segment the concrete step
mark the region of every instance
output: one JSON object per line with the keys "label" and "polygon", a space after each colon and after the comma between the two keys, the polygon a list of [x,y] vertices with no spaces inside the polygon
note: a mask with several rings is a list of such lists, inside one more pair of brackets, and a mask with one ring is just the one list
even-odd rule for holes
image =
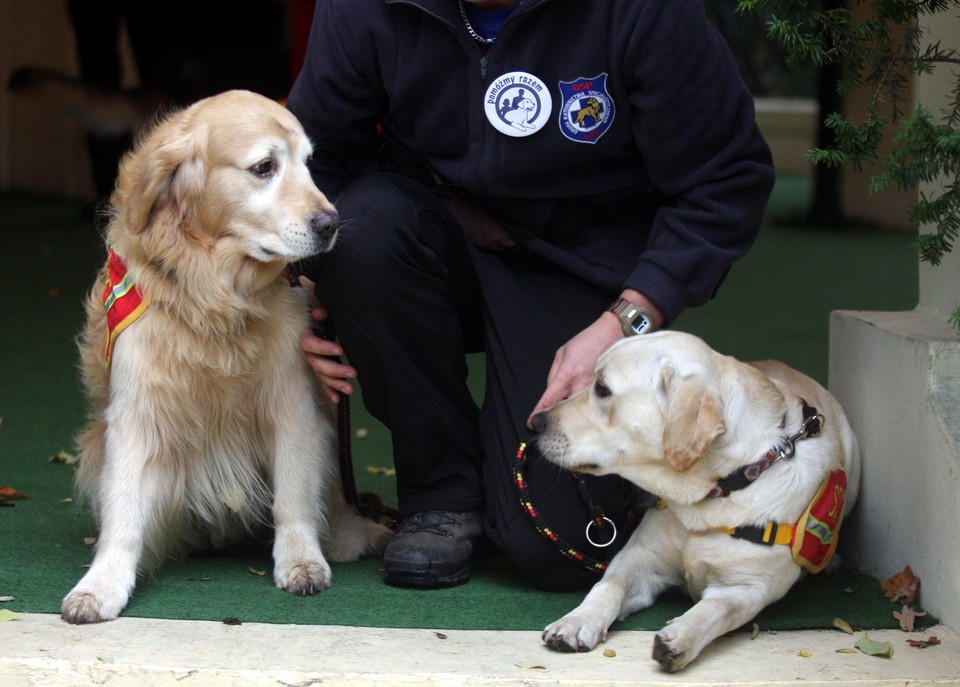
{"label": "concrete step", "polygon": [[[960,638],[953,629],[941,625],[912,634],[891,630],[869,632],[871,638],[894,644],[893,658],[871,657],[861,653],[836,653],[852,646],[862,633],[851,636],[835,630],[762,632],[754,639],[744,632],[716,640],[688,669],[676,674],[664,673],[650,657],[654,632],[613,632],[602,646],[590,653],[564,654],[545,647],[536,632],[366,628],[360,627],[245,624],[128,618],[97,625],[70,626],[54,615],[28,614],[9,622],[0,622],[0,684],[4,687],[37,686],[54,687],[83,685],[201,687],[303,685],[330,685],[349,687],[402,687],[421,684],[438,687],[601,687],[665,685],[781,686],[798,684],[806,687],[852,685],[863,687],[960,685]],[[924,649],[910,648],[906,639],[923,639],[935,634],[943,644]],[[602,649],[612,649],[616,655],[605,656]]]}

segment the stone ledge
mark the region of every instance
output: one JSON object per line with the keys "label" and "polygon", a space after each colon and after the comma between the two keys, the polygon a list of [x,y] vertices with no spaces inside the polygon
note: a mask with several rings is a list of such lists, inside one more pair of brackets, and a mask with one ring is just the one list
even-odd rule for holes
{"label": "stone ledge", "polygon": [[[650,657],[653,632],[613,632],[603,646],[617,651],[611,658],[598,651],[568,655],[547,649],[536,632],[443,630],[444,639],[434,631],[322,626],[271,625],[251,623],[235,626],[206,622],[126,618],[97,625],[71,627],[54,615],[29,614],[11,622],[0,623],[0,683],[6,687],[36,686],[69,687],[94,684],[109,686],[260,686],[321,684],[348,687],[427,685],[438,687],[538,687],[542,685],[588,687],[717,685],[762,687],[778,685],[890,687],[907,684],[922,687],[960,684],[960,637],[946,626],[908,635],[897,630],[870,631],[871,638],[894,644],[892,659],[836,651],[852,647],[860,632],[853,637],[834,630],[762,633],[753,641],[746,632],[718,639],[689,668],[679,674],[664,674]],[[942,645],[920,650],[906,646],[906,639],[937,635]]]}

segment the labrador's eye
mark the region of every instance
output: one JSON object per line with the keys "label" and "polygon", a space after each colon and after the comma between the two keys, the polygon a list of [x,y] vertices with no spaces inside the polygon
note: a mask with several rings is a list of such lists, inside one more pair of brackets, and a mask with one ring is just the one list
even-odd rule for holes
{"label": "labrador's eye", "polygon": [[594,394],[599,398],[606,398],[612,395],[611,390],[599,379],[594,382]]}
{"label": "labrador's eye", "polygon": [[263,178],[268,177],[274,174],[276,170],[276,162],[272,157],[261,161],[252,166],[249,171],[255,175],[255,176]]}

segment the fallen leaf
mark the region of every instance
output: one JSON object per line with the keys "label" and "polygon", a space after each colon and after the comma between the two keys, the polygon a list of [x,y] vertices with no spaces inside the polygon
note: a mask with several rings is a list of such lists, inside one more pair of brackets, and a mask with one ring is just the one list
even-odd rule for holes
{"label": "fallen leaf", "polygon": [[22,616],[26,614],[24,613],[16,612],[5,609],[0,609],[0,622],[13,621],[18,620]]}
{"label": "fallen leaf", "polygon": [[862,652],[868,655],[888,658],[892,658],[894,652],[892,644],[888,642],[873,641],[865,633],[864,636],[855,643],[855,647]]}
{"label": "fallen leaf", "polygon": [[395,475],[396,473],[395,469],[378,466],[368,466],[366,471],[372,474],[387,475]]}
{"label": "fallen leaf", "polygon": [[910,566],[906,565],[903,571],[885,580],[881,581],[881,589],[884,596],[894,602],[907,604],[915,602],[918,598],[920,582],[920,578],[914,574]]}
{"label": "fallen leaf", "polygon": [[259,576],[264,577],[267,573],[263,570],[259,570],[252,567],[248,567],[248,571],[253,574]]}
{"label": "fallen leaf", "polygon": [[893,616],[899,620],[901,629],[906,632],[910,632],[914,631],[915,619],[926,615],[926,612],[917,612],[907,605],[903,605],[901,612],[894,611]]}
{"label": "fallen leaf", "polygon": [[603,650],[603,656],[608,657],[615,657],[616,655],[616,651],[608,648]]}
{"label": "fallen leaf", "polygon": [[73,498],[69,497],[66,498],[62,499],[61,499],[60,503],[64,503],[65,504],[69,503],[73,503]]}
{"label": "fallen leaf", "polygon": [[753,622],[752,627],[751,634],[750,636],[751,640],[755,640],[759,636],[760,630],[759,624]]}
{"label": "fallen leaf", "polygon": [[61,450],[50,458],[50,462],[71,465],[75,464],[80,460],[77,456]]}
{"label": "fallen leaf", "polygon": [[848,634],[852,635],[854,632],[851,626],[845,621],[839,617],[835,617],[832,623],[834,627]]}
{"label": "fallen leaf", "polygon": [[12,596],[0,596],[0,602],[10,602],[15,600],[16,599]]}
{"label": "fallen leaf", "polygon": [[97,660],[101,662],[111,664],[115,662],[115,659],[112,657],[99,657],[98,655]]}
{"label": "fallen leaf", "polygon": [[514,664],[515,666],[523,669],[536,670],[546,670],[545,666],[539,665],[528,665]]}
{"label": "fallen leaf", "polygon": [[797,652],[797,656],[799,657],[806,658],[812,657],[813,653],[812,651],[808,650],[801,650]]}
{"label": "fallen leaf", "polygon": [[222,623],[228,625],[233,626],[237,626],[242,625],[242,621],[238,618],[234,617],[228,617],[223,619]]}
{"label": "fallen leaf", "polygon": [[941,641],[935,636],[931,636],[926,640],[906,640],[909,645],[914,648],[927,648],[931,646],[935,646],[941,644]]}
{"label": "fallen leaf", "polygon": [[28,498],[20,492],[12,487],[8,486],[0,486],[0,498],[5,499],[24,499]]}
{"label": "fallen leaf", "polygon": [[444,640],[448,638],[447,635],[441,632],[434,632],[435,636],[439,639]]}
{"label": "fallen leaf", "polygon": [[851,654],[855,654],[859,652],[856,650],[858,649],[846,647],[848,648],[844,648],[838,649],[834,652],[836,653]]}

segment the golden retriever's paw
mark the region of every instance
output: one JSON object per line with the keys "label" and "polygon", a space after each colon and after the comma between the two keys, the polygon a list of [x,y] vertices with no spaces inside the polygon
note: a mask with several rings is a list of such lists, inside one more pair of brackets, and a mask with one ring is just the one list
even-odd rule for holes
{"label": "golden retriever's paw", "polygon": [[337,562],[347,562],[366,557],[381,555],[393,533],[388,527],[352,511],[334,519],[330,524],[330,533],[324,542],[323,549],[326,559]]}
{"label": "golden retriever's paw", "polygon": [[686,667],[696,656],[680,637],[676,637],[669,630],[663,629],[655,636],[654,641],[652,656],[664,669],[670,672],[676,672]]}
{"label": "golden retriever's paw", "polygon": [[569,652],[581,652],[590,651],[606,638],[606,628],[571,614],[547,626],[540,637],[550,647],[560,651]]}
{"label": "golden retriever's paw", "polygon": [[288,592],[300,596],[309,596],[323,591],[331,586],[332,574],[329,566],[326,562],[322,561],[303,561],[287,566],[276,565],[274,572],[274,579],[277,587],[283,589]]}
{"label": "golden retriever's paw", "polygon": [[126,603],[127,599],[126,595],[117,595],[113,598],[101,596],[92,591],[75,588],[64,598],[61,608],[61,615],[62,619],[72,624],[83,624],[103,622],[116,619]]}

